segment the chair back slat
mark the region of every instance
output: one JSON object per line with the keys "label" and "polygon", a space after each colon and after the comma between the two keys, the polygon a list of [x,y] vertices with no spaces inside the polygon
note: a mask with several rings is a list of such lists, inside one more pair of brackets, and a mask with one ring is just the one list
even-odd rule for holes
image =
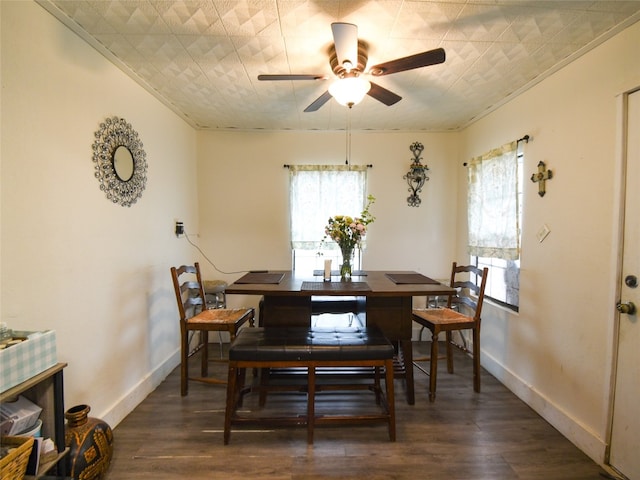
{"label": "chair back slat", "polygon": [[453,261],[450,285],[458,291],[457,296],[450,297],[448,307],[452,308],[453,305],[463,306],[471,311],[469,316],[473,316],[475,321],[479,323],[481,319],[481,312],[484,299],[484,295],[488,273],[488,268],[480,268],[473,265],[459,265]]}
{"label": "chair back slat", "polygon": [[[172,278],[181,321],[183,322],[205,309],[205,294],[198,262],[193,265],[184,265],[177,268],[171,267]],[[195,274],[195,280],[192,278]]]}
{"label": "chair back slat", "polygon": [[464,309],[460,306],[463,306],[471,310],[472,313],[471,316],[474,316],[477,310],[477,303],[471,298],[467,296],[460,295],[457,300],[458,309],[464,314]]}
{"label": "chair back slat", "polygon": [[181,284],[181,291],[183,294],[187,292],[187,290],[199,290],[200,286],[198,282],[189,280]]}
{"label": "chair back slat", "polygon": [[470,280],[466,280],[462,281],[458,280],[459,281],[454,282],[453,287],[457,289],[469,290],[472,291],[476,296],[479,292],[479,286]]}

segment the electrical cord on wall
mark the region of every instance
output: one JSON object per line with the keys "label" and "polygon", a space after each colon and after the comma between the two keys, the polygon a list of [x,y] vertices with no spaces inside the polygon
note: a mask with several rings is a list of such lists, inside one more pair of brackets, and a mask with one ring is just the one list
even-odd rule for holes
{"label": "electrical cord on wall", "polygon": [[248,271],[246,270],[226,272],[221,270],[216,266],[214,262],[209,259],[208,257],[202,250],[199,246],[192,242],[185,229],[183,233],[188,242],[195,248],[196,248],[208,263],[218,272],[224,274],[234,274],[245,273]]}

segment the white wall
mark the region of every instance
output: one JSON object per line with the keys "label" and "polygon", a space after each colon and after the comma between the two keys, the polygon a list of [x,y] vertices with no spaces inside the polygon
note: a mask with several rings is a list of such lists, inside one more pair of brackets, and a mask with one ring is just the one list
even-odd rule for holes
{"label": "white wall", "polygon": [[[288,190],[289,172],[283,164],[343,164],[345,160],[345,132],[234,132],[228,133],[198,132],[198,164],[200,219],[199,245],[217,267],[228,275],[217,272],[211,265],[202,264],[206,277],[232,281],[240,277],[242,270],[261,268],[274,269],[291,269]],[[456,176],[459,169],[457,134],[352,132],[352,164],[373,164],[368,173],[368,192],[377,198],[370,211],[377,219],[370,227],[363,261],[364,267],[372,269],[413,269],[438,278],[448,278],[454,251],[456,199]],[[408,171],[413,156],[408,147],[417,140],[424,144],[423,161],[430,168],[429,177],[421,195],[422,205],[417,208],[407,206],[408,186],[402,177]],[[229,297],[231,305],[246,304],[250,299]]]}
{"label": "white wall", "polygon": [[[115,424],[177,364],[178,324],[167,267],[192,259],[201,261],[207,276],[232,280],[249,268],[287,268],[290,264],[288,237],[288,171],[281,166],[286,163],[341,163],[344,158],[344,133],[319,132],[197,133],[33,2],[0,2],[2,91],[0,205],[1,319],[17,329],[56,329],[60,360],[70,363],[64,374],[66,407],[79,403],[91,403],[94,414]],[[617,94],[640,84],[637,46],[640,42],[640,24],[636,24],[463,132],[443,134],[411,133],[353,133],[353,163],[370,163],[369,192],[377,197],[365,261],[366,268],[412,268],[438,278],[447,276],[451,259],[465,260],[465,160],[527,133],[533,138],[525,148],[527,178],[542,159],[555,172],[544,199],[537,196],[537,186],[529,183],[525,197],[520,313],[516,315],[488,306],[483,325],[483,364],[593,458],[601,462],[605,449],[613,341],[617,239]],[[148,185],[141,200],[130,209],[110,204],[99,190],[91,160],[91,144],[99,123],[112,114],[126,118],[141,135],[149,160]],[[412,158],[408,146],[416,140],[425,144],[424,161],[431,169],[419,209],[406,206],[407,187],[402,178]],[[175,219],[182,220],[193,239],[225,274],[217,273],[185,239],[176,239],[172,232]],[[552,231],[543,244],[534,235],[544,222]]]}
{"label": "white wall", "polygon": [[[64,374],[66,409],[78,403],[89,403],[93,414],[115,425],[175,367],[179,336],[176,305],[168,267],[190,255],[189,247],[172,233],[175,218],[197,226],[198,208],[196,192],[195,131],[39,6],[31,2],[0,2],[2,37],[1,256],[1,319],[14,329],[34,330],[55,329],[59,361],[69,362]],[[94,133],[107,117],[116,115],[127,119],[140,136],[147,154],[148,170],[147,187],[138,203],[129,208],[110,203],[99,189],[92,160]]]}
{"label": "white wall", "polygon": [[[640,64],[638,53],[640,42],[640,22],[574,62],[463,132],[462,158],[467,159],[528,133],[533,139],[525,148],[525,188],[521,271],[520,313],[515,315],[490,306],[484,312],[482,333],[483,365],[519,395],[596,461],[603,461],[607,439],[615,313],[616,267],[619,182],[619,142],[620,122],[617,111],[618,95],[631,88],[640,86]],[[538,185],[527,180],[542,160],[553,172],[553,179],[547,182],[546,196],[538,197]],[[464,221],[466,176],[459,175],[460,224],[459,257],[463,257]],[[540,244],[535,235],[545,223],[552,231],[545,241]]]}

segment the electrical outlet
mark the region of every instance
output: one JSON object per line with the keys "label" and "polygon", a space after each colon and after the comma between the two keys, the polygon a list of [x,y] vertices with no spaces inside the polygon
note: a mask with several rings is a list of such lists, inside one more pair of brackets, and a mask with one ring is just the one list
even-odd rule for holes
{"label": "electrical outlet", "polygon": [[176,237],[180,238],[180,235],[184,234],[184,226],[183,222],[177,221],[176,220],[175,227],[175,231]]}
{"label": "electrical outlet", "polygon": [[550,231],[549,227],[545,224],[543,224],[543,225],[540,229],[537,234],[538,241],[541,242],[545,239],[550,232]]}

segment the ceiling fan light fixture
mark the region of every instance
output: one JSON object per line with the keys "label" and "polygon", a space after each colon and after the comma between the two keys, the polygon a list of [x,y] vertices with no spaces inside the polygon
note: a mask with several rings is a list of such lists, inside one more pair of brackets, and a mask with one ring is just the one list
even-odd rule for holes
{"label": "ceiling fan light fixture", "polygon": [[365,79],[359,76],[352,76],[339,79],[332,84],[329,88],[329,92],[336,100],[339,104],[350,107],[361,102],[364,97],[369,91],[371,87],[371,83]]}

